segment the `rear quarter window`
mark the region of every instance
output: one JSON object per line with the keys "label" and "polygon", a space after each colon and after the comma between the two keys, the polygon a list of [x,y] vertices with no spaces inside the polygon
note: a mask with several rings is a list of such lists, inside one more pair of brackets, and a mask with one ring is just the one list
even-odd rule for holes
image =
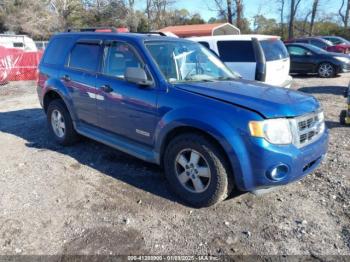
{"label": "rear quarter window", "polygon": [[67,48],[70,44],[71,42],[71,38],[66,37],[62,38],[54,38],[49,44],[45,52],[44,58],[43,59],[43,63],[45,64],[56,65],[60,65],[64,63],[66,55],[67,55]]}
{"label": "rear quarter window", "polygon": [[218,41],[217,44],[221,60],[225,62],[256,62],[255,57],[253,46],[251,41]]}
{"label": "rear quarter window", "polygon": [[288,58],[289,56],[288,52],[284,44],[281,40],[272,39],[270,40],[266,40],[260,41],[260,43],[264,52],[266,60],[267,61],[274,61]]}

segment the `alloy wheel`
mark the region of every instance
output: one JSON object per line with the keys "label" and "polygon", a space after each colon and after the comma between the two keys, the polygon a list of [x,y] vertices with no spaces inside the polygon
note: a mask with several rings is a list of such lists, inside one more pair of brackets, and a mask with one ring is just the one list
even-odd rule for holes
{"label": "alloy wheel", "polygon": [[60,111],[56,109],[52,111],[51,118],[51,122],[52,128],[54,132],[57,137],[62,138],[65,136],[66,127],[64,118]]}
{"label": "alloy wheel", "polygon": [[201,193],[207,190],[210,184],[211,178],[211,174],[209,165],[207,161],[203,155],[196,151],[192,149],[184,149],[177,155],[175,163],[175,169],[177,177],[183,187],[187,190],[193,193]]}
{"label": "alloy wheel", "polygon": [[333,75],[334,69],[332,65],[327,63],[320,65],[319,72],[320,76],[325,77],[331,77]]}

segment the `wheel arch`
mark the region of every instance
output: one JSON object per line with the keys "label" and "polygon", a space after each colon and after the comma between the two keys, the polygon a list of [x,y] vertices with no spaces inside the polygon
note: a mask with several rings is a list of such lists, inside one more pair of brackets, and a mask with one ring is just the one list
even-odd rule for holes
{"label": "wheel arch", "polygon": [[63,101],[71,117],[74,122],[78,119],[77,118],[72,109],[72,105],[71,105],[69,97],[68,98],[64,89],[63,91],[57,88],[47,87],[43,96],[42,101],[43,108],[46,114],[49,104],[54,100],[59,99]]}
{"label": "wheel arch", "polygon": [[241,179],[242,175],[241,167],[236,153],[233,149],[221,134],[215,132],[215,131],[204,128],[197,125],[177,125],[170,129],[162,136],[161,141],[158,148],[159,152],[159,161],[161,166],[163,167],[164,155],[165,151],[171,140],[180,135],[187,134],[197,134],[202,136],[209,140],[213,145],[217,147],[224,157],[227,162],[228,167],[234,181],[234,185],[239,187],[242,183]]}

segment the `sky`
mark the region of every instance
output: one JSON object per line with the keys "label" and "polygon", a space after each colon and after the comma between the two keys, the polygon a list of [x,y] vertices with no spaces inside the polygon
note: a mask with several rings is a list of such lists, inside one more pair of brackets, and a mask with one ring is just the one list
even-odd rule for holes
{"label": "sky", "polygon": [[[244,14],[247,18],[251,20],[256,14],[261,14],[269,18],[274,18],[278,19],[279,16],[278,11],[278,5],[276,4],[277,0],[243,0],[245,5]],[[174,8],[184,8],[188,9],[192,13],[198,13],[207,21],[212,17],[216,17],[217,12],[209,9],[215,9],[214,0],[177,0],[173,7]],[[320,12],[324,12],[337,14],[342,0],[320,0]],[[306,13],[311,8],[311,4],[312,0],[301,0],[300,14]],[[143,0],[139,0],[139,6],[141,8]]]}

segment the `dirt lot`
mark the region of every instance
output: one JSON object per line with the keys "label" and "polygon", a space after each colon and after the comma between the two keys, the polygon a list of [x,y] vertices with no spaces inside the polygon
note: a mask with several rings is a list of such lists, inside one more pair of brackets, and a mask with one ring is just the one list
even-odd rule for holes
{"label": "dirt lot", "polygon": [[345,108],[345,100],[342,96],[350,77],[345,75],[333,79],[295,78],[295,88],[313,94],[320,100],[325,109],[328,126],[331,134],[329,156],[321,168],[301,181],[260,197],[249,194],[238,195],[214,207],[202,209],[192,209],[182,204],[167,190],[161,169],[92,141],[85,139],[74,147],[66,148],[57,145],[49,139],[44,112],[40,109],[33,82],[0,87],[0,254],[169,254],[186,255],[199,254],[204,255],[241,254],[305,254],[314,256],[329,255],[350,255],[350,127],[343,127],[338,124],[338,113]]}

